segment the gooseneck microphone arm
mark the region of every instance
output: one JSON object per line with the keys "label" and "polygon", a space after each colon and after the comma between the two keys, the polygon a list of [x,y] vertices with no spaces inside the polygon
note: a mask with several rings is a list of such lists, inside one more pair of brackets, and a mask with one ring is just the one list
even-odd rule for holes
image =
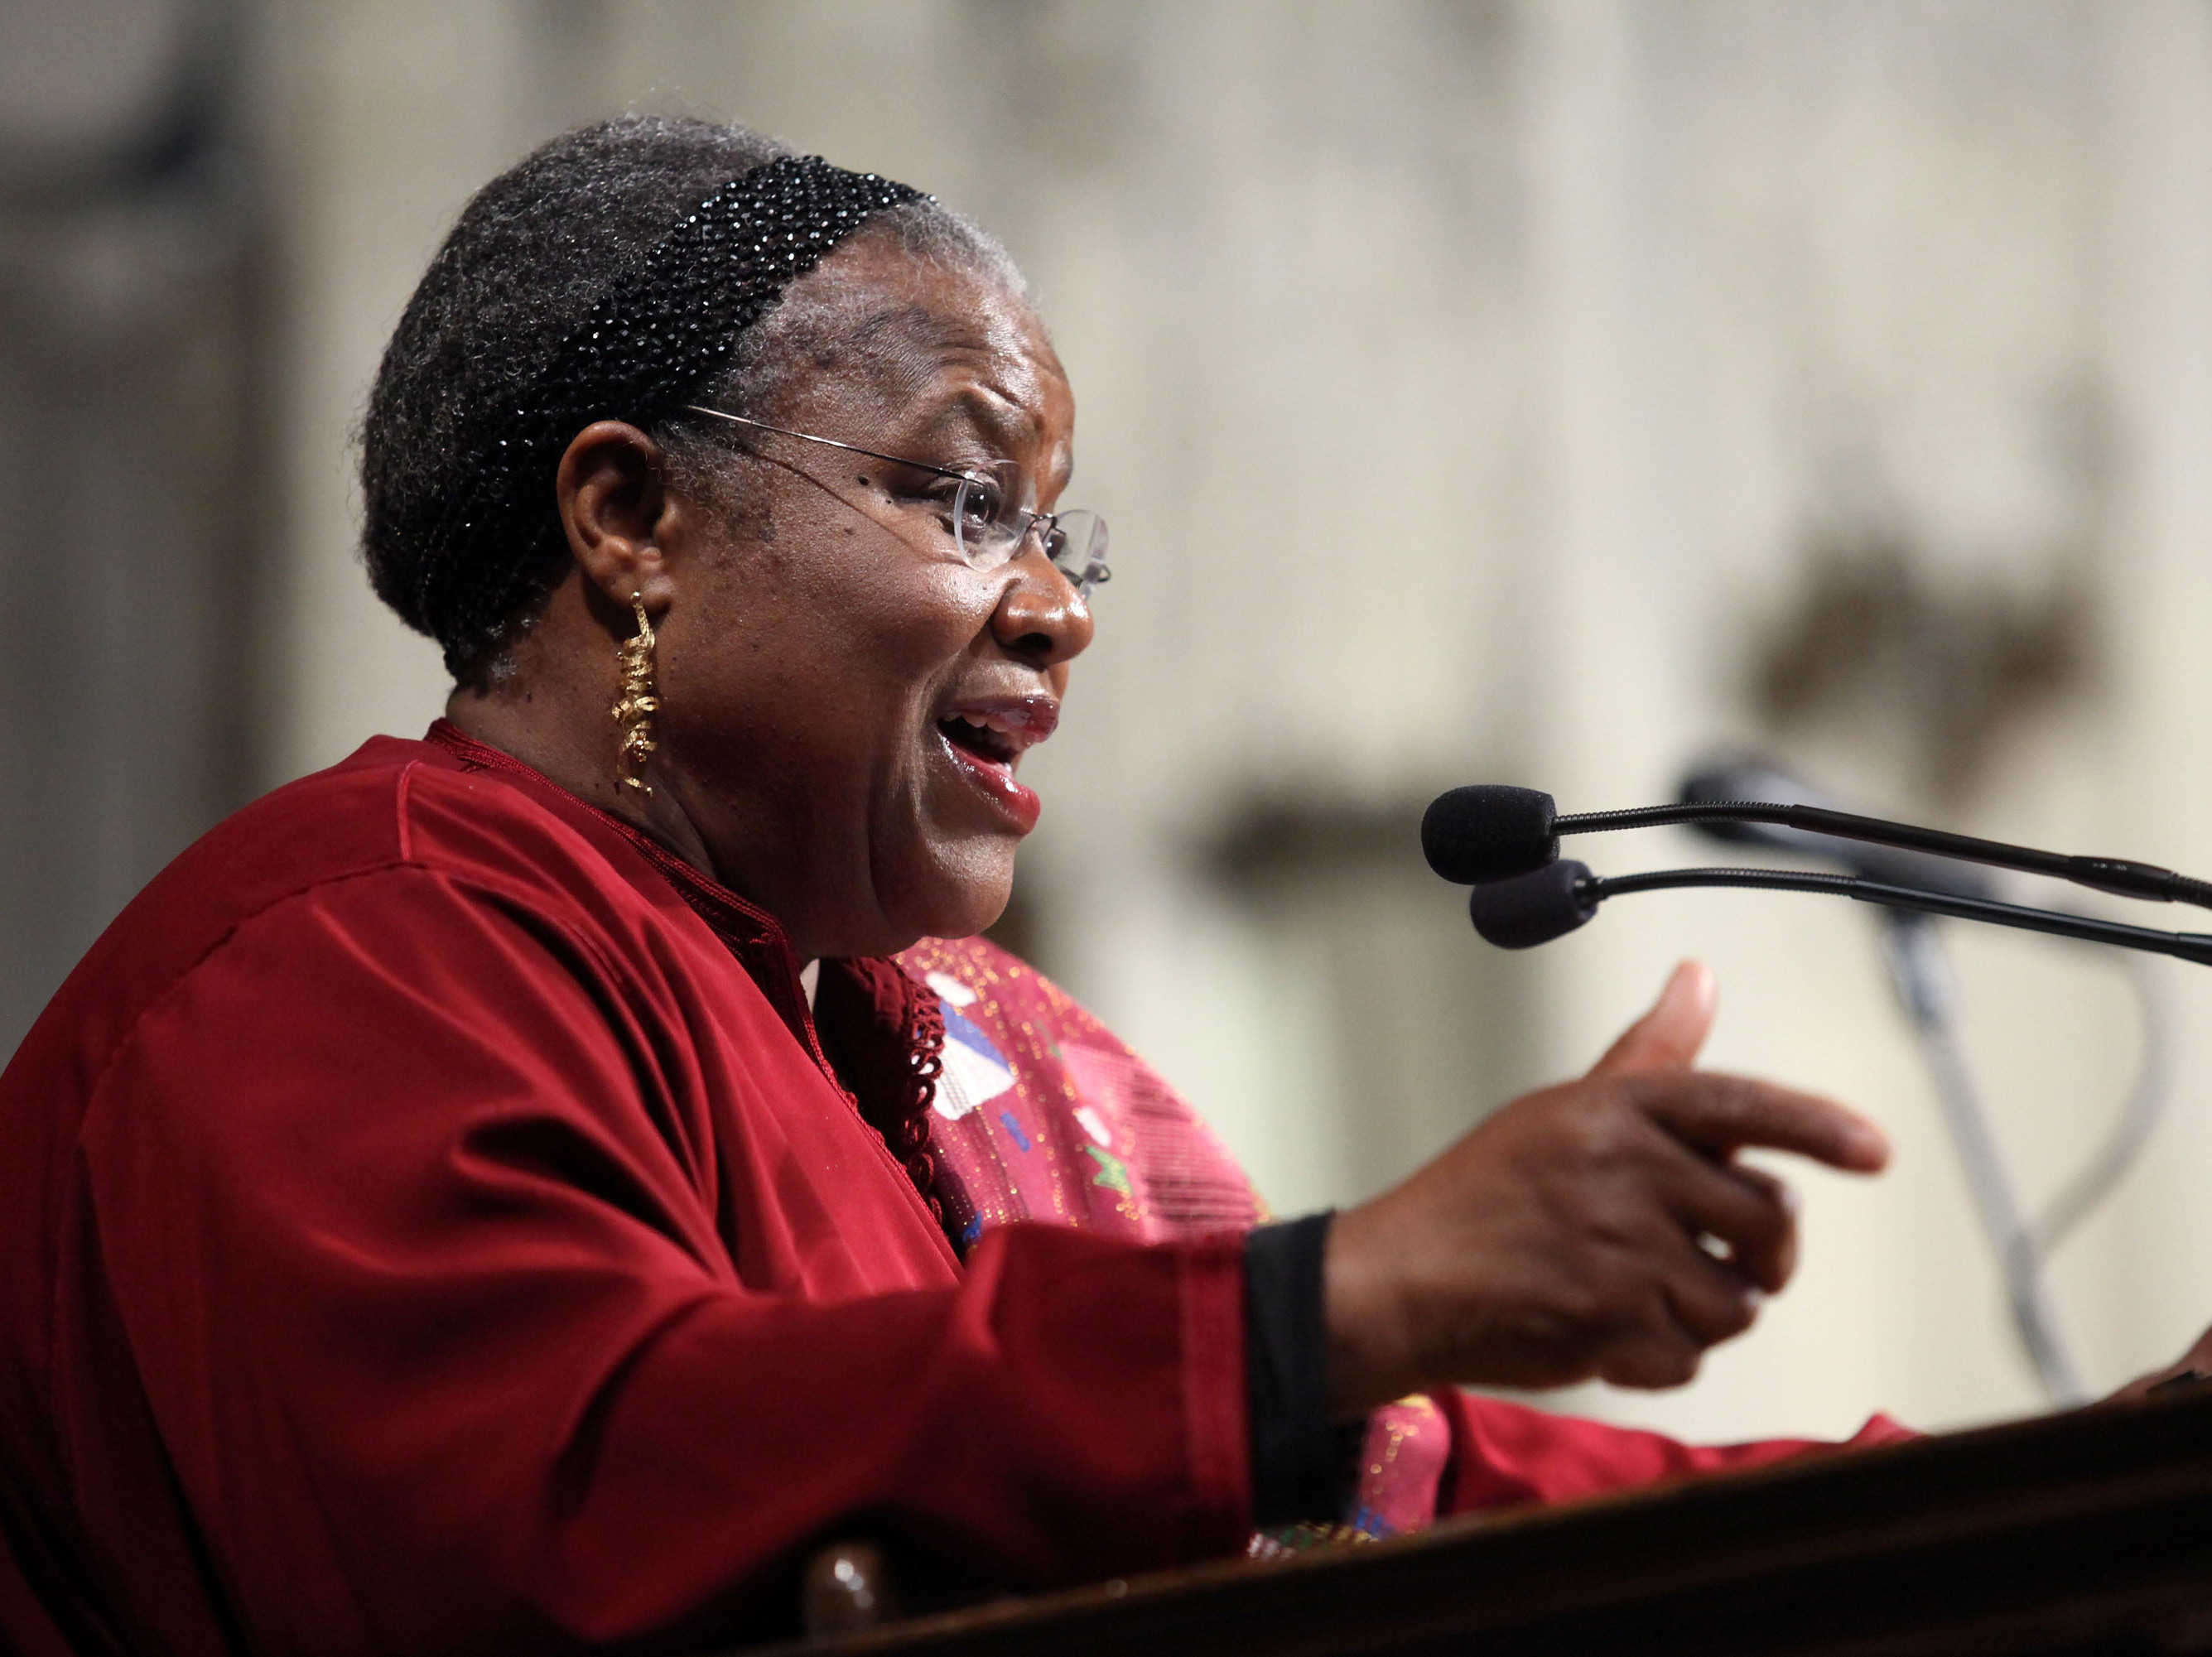
{"label": "gooseneck microphone arm", "polygon": [[[2063,879],[2122,895],[2212,906],[2212,886],[2160,868],[2115,859],[2070,857],[1853,815],[1832,808],[1793,777],[1756,762],[1741,760],[1692,774],[1676,805],[1560,816],[1548,793],[1501,785],[1474,785],[1449,791],[1431,804],[1421,826],[1424,853],[1438,876],[1474,888],[1468,905],[1476,929],[1490,944],[1513,950],[1540,945],[1589,922],[1605,897],[1640,891],[1719,887],[1838,895],[1880,907],[1891,974],[1935,1073],[1938,1095],[1984,1230],[1999,1260],[2014,1326],[2045,1391],[2060,1404],[2079,1401],[2081,1387],[2040,1278],[2050,1250],[2128,1167],[2156,1115],[2165,1089],[2161,1012],[2145,965],[2132,974],[2143,999],[2143,1067],[2124,1110],[2089,1163],[2045,1214],[2030,1220],[2016,1198],[1954,1029],[1948,983],[1935,917],[1954,917],[2212,965],[2212,934],[2174,933],[1998,901],[1972,864],[1991,865]],[[1841,864],[1848,874],[1773,868],[1687,868],[1604,878],[1559,854],[1561,835],[1665,825],[1696,826],[1718,837]]]}
{"label": "gooseneck microphone arm", "polygon": [[1974,920],[2164,955],[2212,966],[2212,934],[2166,932],[1989,900],[1936,893],[1852,877],[1810,871],[1748,868],[1695,868],[1601,877],[1592,875],[1577,883],[1579,893],[1589,903],[1630,893],[1686,888],[1729,887],[1837,895],[1888,907]]}
{"label": "gooseneck microphone arm", "polygon": [[2117,895],[2212,907],[2212,884],[2168,869],[2126,859],[2064,854],[1869,817],[1820,806],[1745,801],[1680,803],[1653,807],[1556,816],[1550,824],[1553,834],[1564,835],[1687,824],[1764,823],[1966,860],[2063,880]]}
{"label": "gooseneck microphone arm", "polygon": [[1784,869],[1693,868],[1600,877],[1579,862],[1563,859],[1513,878],[1476,885],[1470,895],[1469,911],[1477,932],[1501,948],[1526,948],[1551,941],[1585,924],[1605,898],[1652,890],[1718,887],[1795,891],[1844,896],[1891,908],[1955,917],[2139,950],[2212,966],[2212,934],[2172,932],[1958,895],[1935,892],[1853,877]]}

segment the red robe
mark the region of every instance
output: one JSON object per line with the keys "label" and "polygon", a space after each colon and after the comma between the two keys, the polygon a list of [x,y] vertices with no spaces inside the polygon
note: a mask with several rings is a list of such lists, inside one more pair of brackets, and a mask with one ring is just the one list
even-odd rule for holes
{"label": "red robe", "polygon": [[[25,1651],[545,1651],[617,1643],[704,1644],[789,1627],[797,1561],[823,1538],[869,1533],[1017,1586],[1093,1578],[1236,1551],[1249,1528],[1240,1244],[1233,1229],[1152,1241],[1027,1223],[988,1231],[961,1264],[916,1182],[927,1044],[867,1047],[865,1026],[925,1035],[935,1000],[890,962],[850,962],[828,995],[845,1077],[827,1061],[775,924],[544,780],[464,744],[374,740],[345,764],[283,789],[219,826],[143,892],[73,974],[0,1081],[0,1633]],[[1795,1447],[1706,1453],[1454,1397],[1448,1503],[1568,1494]]]}

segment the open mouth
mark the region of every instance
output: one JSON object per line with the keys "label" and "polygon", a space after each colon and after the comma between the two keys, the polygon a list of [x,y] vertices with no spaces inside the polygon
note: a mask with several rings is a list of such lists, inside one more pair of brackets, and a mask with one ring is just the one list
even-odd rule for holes
{"label": "open mouth", "polygon": [[1005,765],[1011,770],[1025,745],[1015,740],[1010,732],[995,728],[979,715],[957,713],[938,722],[938,727],[951,747],[988,763]]}
{"label": "open mouth", "polygon": [[974,699],[959,704],[935,724],[938,731],[958,772],[1024,834],[1035,827],[1042,805],[1036,793],[1015,780],[1014,773],[1024,750],[1048,737],[1058,723],[1058,701],[1048,695]]}

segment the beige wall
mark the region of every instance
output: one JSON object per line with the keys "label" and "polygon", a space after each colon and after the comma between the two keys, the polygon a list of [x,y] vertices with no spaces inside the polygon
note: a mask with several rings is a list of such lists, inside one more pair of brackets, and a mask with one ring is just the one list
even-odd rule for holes
{"label": "beige wall", "polygon": [[[1808,537],[1899,527],[1941,592],[2002,593],[2074,572],[2102,615],[2101,671],[1996,746],[1979,786],[1939,801],[1914,767],[1916,712],[1880,697],[1793,740],[1805,762],[1873,803],[2014,837],[2212,867],[2212,693],[2198,642],[2212,614],[2212,18],[2180,0],[1831,5],[1820,0],[1084,3],[354,0],[269,12],[260,112],[278,173],[290,356],[288,678],[276,775],[330,762],[371,731],[418,729],[441,700],[434,652],[375,610],[355,568],[344,438],[406,290],[468,191],[562,122],[635,104],[723,114],[930,189],[999,229],[1034,276],[1083,400],[1079,495],[1112,516],[1120,557],[1063,735],[1033,760],[1048,817],[1024,867],[1057,969],[1216,1118],[1281,1208],[1356,1200],[1528,1081],[1584,1064],[1685,953],[1721,969],[1725,1007],[1712,1056],[1855,1100],[1895,1134],[1897,1168],[1869,1186],[1809,1175],[1802,1280],[1692,1388],[1663,1399],[1578,1395],[1575,1405],[1705,1435],[1847,1430],[1875,1406],[1936,1427],[2033,1407],[1924,1081],[1883,986],[1866,914],[1820,900],[1701,895],[1624,901],[1579,936],[1528,957],[1488,953],[1412,852],[1248,888],[1215,877],[1201,850],[1243,801],[1267,796],[1384,816],[1440,785],[1490,775],[1539,782],[1571,810],[1664,798],[1685,762],[1721,737],[1766,737],[1744,689],[1755,642],[1801,583]],[[2197,1195],[2212,1157],[2212,978],[2176,975],[2181,1087],[2151,1159],[2059,1265],[2056,1292],[2093,1381],[2106,1386],[2177,1348],[2212,1312],[2212,1218]],[[2111,966],[2030,940],[1957,937],[1972,1043],[2030,1190],[2048,1191],[2125,1081],[2134,1036]],[[1710,859],[1691,842],[1657,835],[1591,846],[1602,870]]]}

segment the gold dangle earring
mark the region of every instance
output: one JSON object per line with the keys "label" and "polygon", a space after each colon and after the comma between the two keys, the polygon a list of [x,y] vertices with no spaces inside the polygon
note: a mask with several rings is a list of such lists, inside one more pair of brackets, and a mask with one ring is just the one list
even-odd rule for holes
{"label": "gold dangle earring", "polygon": [[610,712],[623,731],[618,756],[623,785],[649,795],[653,789],[639,773],[657,745],[652,733],[652,721],[659,707],[653,681],[653,652],[657,639],[639,593],[632,596],[637,628],[634,635],[622,645],[617,654],[621,665],[621,690]]}

